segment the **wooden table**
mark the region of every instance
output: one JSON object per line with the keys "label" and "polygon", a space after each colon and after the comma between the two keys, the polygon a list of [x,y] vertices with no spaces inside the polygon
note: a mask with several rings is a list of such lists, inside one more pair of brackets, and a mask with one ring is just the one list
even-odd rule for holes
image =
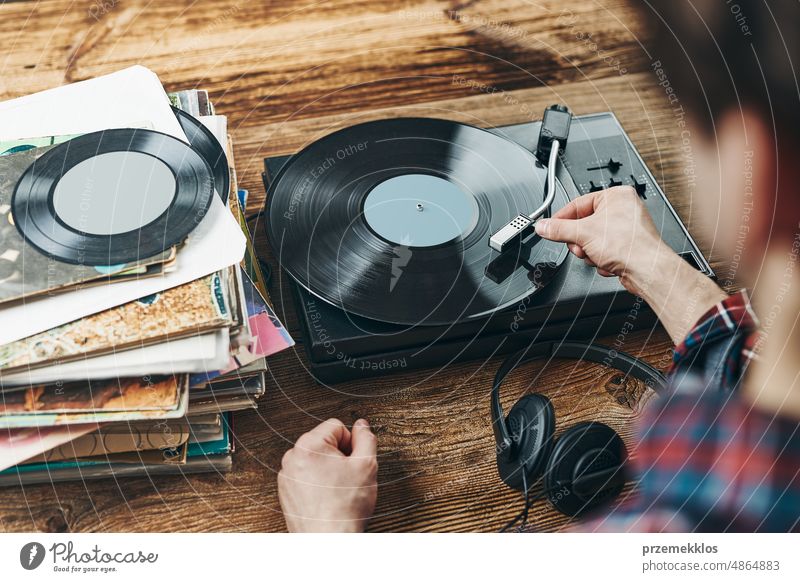
{"label": "wooden table", "polygon": [[[339,127],[370,119],[409,115],[445,117],[487,127],[537,118],[548,103],[565,102],[578,114],[613,109],[694,235],[703,230],[692,210],[683,173],[677,117],[649,68],[654,59],[639,42],[649,36],[630,9],[620,0],[377,1],[371,0],[237,2],[108,0],[85,1],[47,0],[0,5],[0,100],[107,73],[139,62],[155,70],[168,90],[198,87],[208,89],[219,112],[228,116],[241,186],[250,190],[249,212],[258,212],[265,196],[260,177],[263,157],[288,153]],[[493,531],[520,509],[520,496],[498,482],[488,407],[489,384],[498,360],[455,365],[433,375],[420,371],[325,388],[312,381],[302,347],[270,359],[270,386],[257,411],[237,412],[234,469],[230,475],[87,482],[0,490],[0,530],[85,531],[284,531],[275,480],[282,455],[299,435],[327,417],[337,417],[349,423],[364,415],[379,433],[379,501],[371,531]],[[507,407],[532,386],[553,398],[561,426],[583,419],[600,418],[630,437],[632,420],[642,408],[642,387],[619,383],[618,373],[564,361],[550,367],[529,386],[537,365],[528,366],[512,377],[502,396]],[[671,345],[662,328],[631,337],[624,348],[663,369],[669,364]],[[290,330],[298,330],[287,287],[274,282],[271,296]],[[558,529],[566,522],[542,503],[532,510],[532,518],[541,528]],[[263,221],[257,225],[260,253],[273,260],[263,240]]]}

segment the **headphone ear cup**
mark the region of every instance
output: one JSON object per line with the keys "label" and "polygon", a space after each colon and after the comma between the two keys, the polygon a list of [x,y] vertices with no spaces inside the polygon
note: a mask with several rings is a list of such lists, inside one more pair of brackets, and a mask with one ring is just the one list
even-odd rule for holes
{"label": "headphone ear cup", "polygon": [[553,448],[544,476],[544,488],[552,505],[559,511],[568,516],[578,516],[612,501],[623,489],[626,479],[627,450],[620,436],[611,427],[599,422],[582,422],[568,429],[558,440]]}
{"label": "headphone ear cup", "polygon": [[501,454],[505,451],[496,451],[500,478],[511,488],[524,492],[523,471],[528,488],[541,476],[552,448],[555,429],[555,412],[551,402],[546,396],[539,394],[529,394],[520,399],[512,408],[505,420],[512,441],[510,454]]}

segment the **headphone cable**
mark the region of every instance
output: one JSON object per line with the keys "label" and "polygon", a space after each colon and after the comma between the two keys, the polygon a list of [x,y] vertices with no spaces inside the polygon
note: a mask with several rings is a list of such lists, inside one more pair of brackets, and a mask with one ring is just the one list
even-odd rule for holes
{"label": "headphone cable", "polygon": [[519,527],[521,528],[527,526],[528,513],[533,504],[546,497],[548,492],[544,491],[538,495],[531,497],[525,472],[523,470],[522,474],[523,488],[525,492],[524,495],[524,508],[511,520],[502,528],[499,531],[499,533],[505,533],[517,523],[521,518],[522,522]]}

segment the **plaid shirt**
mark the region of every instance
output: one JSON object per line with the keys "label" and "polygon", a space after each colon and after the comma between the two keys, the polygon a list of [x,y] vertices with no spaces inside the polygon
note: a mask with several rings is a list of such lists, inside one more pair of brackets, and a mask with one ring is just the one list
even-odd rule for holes
{"label": "plaid shirt", "polygon": [[742,291],[729,297],[706,313],[675,352],[670,378],[673,391],[649,408],[642,419],[639,443],[632,461],[640,479],[637,492],[606,516],[583,524],[580,529],[586,531],[701,532],[710,531],[799,531],[800,524],[800,425],[796,420],[758,410],[738,395],[736,390],[750,361],[756,357],[753,348],[758,341],[757,322],[746,293]]}

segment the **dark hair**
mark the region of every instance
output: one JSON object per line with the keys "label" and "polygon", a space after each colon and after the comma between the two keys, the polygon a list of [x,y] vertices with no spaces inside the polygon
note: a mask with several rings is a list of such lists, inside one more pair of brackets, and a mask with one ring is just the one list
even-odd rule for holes
{"label": "dark hair", "polygon": [[636,4],[649,26],[652,37],[649,47],[652,63],[664,67],[660,75],[674,87],[675,98],[708,130],[721,113],[732,108],[748,107],[759,110],[770,128],[774,119],[777,133],[794,140],[800,139],[796,134],[800,125],[800,92],[796,67],[800,60],[800,2],[793,0],[643,0]]}

